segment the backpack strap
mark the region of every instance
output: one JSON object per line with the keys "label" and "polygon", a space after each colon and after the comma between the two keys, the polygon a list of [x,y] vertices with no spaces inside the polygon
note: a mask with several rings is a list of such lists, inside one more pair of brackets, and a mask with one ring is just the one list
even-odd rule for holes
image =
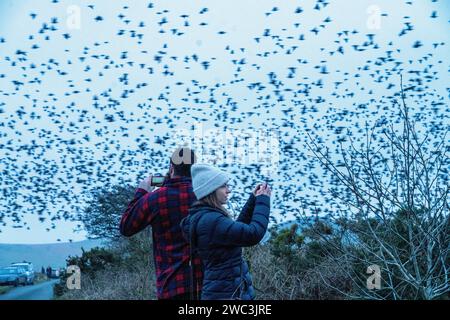
{"label": "backpack strap", "polygon": [[[189,234],[190,256],[189,260],[190,272],[190,300],[194,300],[193,294],[194,290],[194,271],[193,254],[196,250],[197,243],[196,241],[195,232],[202,215],[202,211],[200,211],[195,214],[193,221],[190,225],[189,230]],[[197,287],[196,290],[197,297],[196,295],[195,300],[199,300]]]}

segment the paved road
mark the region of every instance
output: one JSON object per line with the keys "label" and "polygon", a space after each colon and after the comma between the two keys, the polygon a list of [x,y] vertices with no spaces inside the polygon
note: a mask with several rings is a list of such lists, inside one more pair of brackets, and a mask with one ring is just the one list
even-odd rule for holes
{"label": "paved road", "polygon": [[56,279],[49,281],[31,286],[27,286],[19,287],[15,288],[4,294],[0,295],[0,300],[49,300],[53,298],[53,288],[54,284],[58,282],[60,279]]}

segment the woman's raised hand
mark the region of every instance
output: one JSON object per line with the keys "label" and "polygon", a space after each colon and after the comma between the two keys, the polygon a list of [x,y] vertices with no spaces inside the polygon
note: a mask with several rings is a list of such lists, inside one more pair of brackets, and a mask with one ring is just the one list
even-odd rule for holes
{"label": "woman's raised hand", "polygon": [[258,185],[257,184],[255,188],[252,192],[255,197],[256,195],[256,194],[259,189],[263,184],[259,184]]}
{"label": "woman's raised hand", "polygon": [[254,193],[256,195],[254,196],[262,195],[266,195],[270,197],[271,195],[271,190],[268,184],[266,183],[264,184],[258,185],[255,189]]}

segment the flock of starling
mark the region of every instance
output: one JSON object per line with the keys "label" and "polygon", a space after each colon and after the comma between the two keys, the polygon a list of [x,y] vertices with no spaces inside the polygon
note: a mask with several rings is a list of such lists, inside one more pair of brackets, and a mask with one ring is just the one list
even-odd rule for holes
{"label": "flock of starling", "polygon": [[0,31],[0,228],[7,226],[27,227],[27,216],[34,214],[52,230],[60,219],[71,220],[83,209],[84,202],[92,190],[120,184],[135,186],[149,173],[167,173],[168,158],[179,142],[175,137],[183,130],[192,133],[200,129],[218,133],[196,144],[196,153],[230,155],[221,138],[224,131],[241,138],[250,132],[277,138],[277,144],[247,146],[244,139],[230,144],[248,150],[264,145],[266,157],[245,161],[213,162],[233,175],[232,208],[237,210],[257,182],[268,181],[272,186],[272,221],[282,222],[313,206],[332,211],[328,192],[330,180],[306,145],[311,137],[337,155],[339,143],[351,137],[357,142],[364,142],[366,126],[382,126],[397,120],[399,109],[395,102],[401,101],[400,76],[403,80],[403,92],[413,115],[426,131],[437,137],[449,128],[449,17],[442,0],[380,2],[379,27],[371,30],[365,23],[369,16],[365,9],[374,1],[358,1],[353,10],[347,1],[314,0],[298,2],[233,2],[213,1],[208,8],[206,2],[158,1],[79,1],[78,10],[66,10],[74,1],[44,0],[22,7],[14,17],[1,13],[8,23]]}

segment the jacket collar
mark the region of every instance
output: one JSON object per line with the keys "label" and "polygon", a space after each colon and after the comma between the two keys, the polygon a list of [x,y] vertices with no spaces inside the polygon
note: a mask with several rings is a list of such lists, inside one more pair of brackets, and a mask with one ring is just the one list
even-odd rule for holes
{"label": "jacket collar", "polygon": [[192,180],[190,177],[178,176],[179,177],[169,178],[164,184],[164,186],[176,186],[182,184],[192,184]]}
{"label": "jacket collar", "polygon": [[208,205],[195,202],[194,203],[191,207],[190,206],[189,212],[191,215],[196,214],[199,212],[203,212],[214,211],[220,213],[225,216],[226,216],[226,214],[220,210],[216,208],[214,208]]}

